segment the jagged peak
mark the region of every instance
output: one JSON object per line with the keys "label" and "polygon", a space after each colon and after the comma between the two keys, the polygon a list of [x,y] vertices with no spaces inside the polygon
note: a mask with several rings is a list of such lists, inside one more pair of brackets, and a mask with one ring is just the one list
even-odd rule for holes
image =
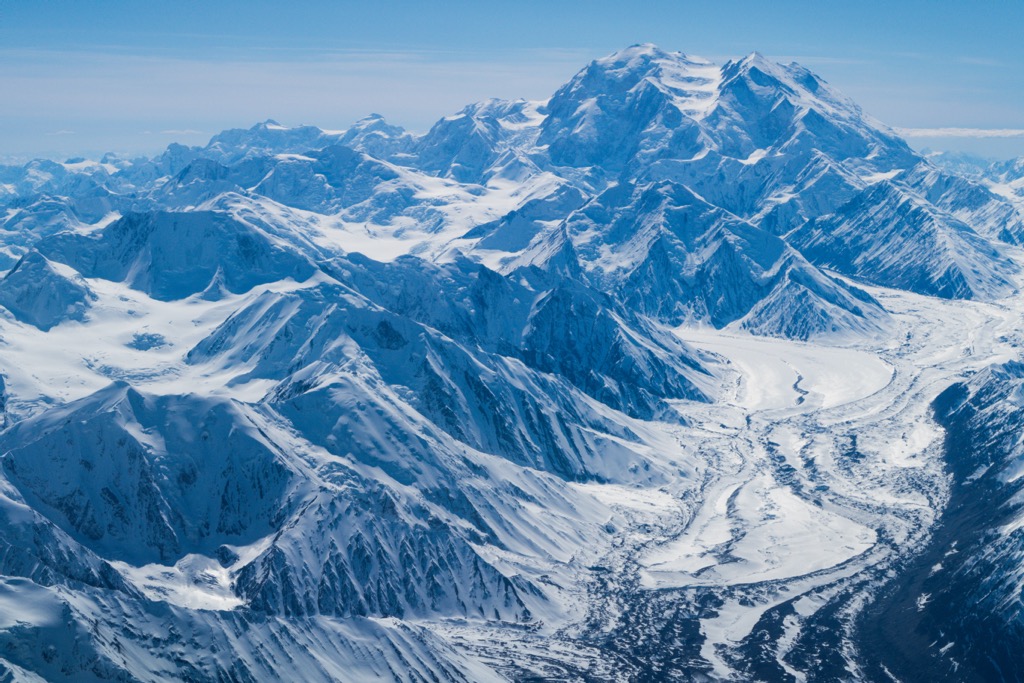
{"label": "jagged peak", "polygon": [[356,121],[348,130],[361,130],[386,126],[389,127],[397,127],[389,124],[384,116],[378,113],[372,113]]}
{"label": "jagged peak", "polygon": [[724,210],[711,204],[687,185],[663,179],[635,185],[624,184],[617,186],[616,191],[628,192],[634,197],[634,201],[651,205],[656,204],[660,206],[660,213],[669,208],[685,206],[696,206],[708,211],[712,211],[727,214]]}
{"label": "jagged peak", "polygon": [[238,138],[254,137],[259,138],[266,134],[273,136],[277,134],[289,133],[311,135],[322,134],[326,131],[316,126],[308,125],[291,126],[283,125],[271,117],[248,128],[232,128],[221,131],[212,137],[207,147],[211,147],[217,143]]}
{"label": "jagged peak", "polygon": [[[399,136],[407,133],[403,127],[389,123],[384,116],[378,113],[372,113],[355,122],[347,129],[340,134],[340,138],[343,143],[349,142],[356,138],[365,134],[379,133],[383,133],[389,136]],[[331,133],[329,130],[324,133]]]}
{"label": "jagged peak", "polygon": [[752,74],[759,73],[772,79],[776,83],[768,83],[754,77],[755,82],[763,87],[770,85],[785,87],[791,87],[794,76],[801,77],[812,74],[794,61],[787,66],[770,59],[760,52],[754,51],[741,58],[729,60],[722,66],[723,80],[730,81],[740,78],[751,78]]}
{"label": "jagged peak", "polygon": [[650,43],[632,46],[591,62],[558,90],[545,107],[547,113],[554,113],[556,118],[587,119],[597,103],[612,101],[623,102],[637,96],[646,97],[653,94],[669,107],[673,106],[689,118],[701,119],[714,109],[722,73],[719,67],[706,59],[687,55],[680,52],[667,52]]}
{"label": "jagged peak", "polygon": [[23,255],[9,272],[3,277],[6,279],[19,272],[29,269],[52,269],[52,263],[37,251],[33,250]]}
{"label": "jagged peak", "polygon": [[489,98],[467,105],[452,115],[444,117],[441,121],[453,121],[465,118],[479,119],[488,118],[500,118],[516,112],[531,104],[531,102],[523,98],[510,99]]}
{"label": "jagged peak", "polygon": [[664,89],[673,90],[688,89],[717,82],[719,78],[719,68],[707,59],[678,52],[668,52],[652,44],[638,44],[593,61],[574,76],[566,86],[571,92],[581,88],[586,90],[606,88],[610,83],[629,89],[643,82],[648,81],[658,84]]}
{"label": "jagged peak", "polygon": [[722,80],[721,89],[723,94],[737,86],[760,93],[762,97],[787,99],[804,116],[813,111],[831,120],[841,120],[874,129],[888,136],[892,131],[864,113],[855,102],[832,88],[829,84],[807,68],[796,62],[784,64],[775,61],[755,51],[740,59],[731,60],[722,66]]}
{"label": "jagged peak", "polygon": [[252,126],[251,130],[289,130],[291,127],[283,125],[271,118],[269,118]]}
{"label": "jagged peak", "polygon": [[754,50],[738,60],[734,60],[739,64],[749,67],[763,67],[771,68],[778,65],[777,63],[770,60],[762,53],[760,51]]}

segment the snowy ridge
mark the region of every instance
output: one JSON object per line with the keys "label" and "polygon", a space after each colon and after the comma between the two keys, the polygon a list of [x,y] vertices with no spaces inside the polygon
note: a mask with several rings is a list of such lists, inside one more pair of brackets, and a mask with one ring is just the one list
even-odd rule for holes
{"label": "snowy ridge", "polygon": [[949,298],[998,298],[1014,291],[1014,277],[1020,267],[963,222],[914,196],[906,193],[889,181],[880,181],[833,213],[808,223],[789,236],[790,241],[816,263],[873,283]]}
{"label": "snowy ridge", "polygon": [[223,291],[237,293],[247,291],[255,285],[290,278],[301,281],[313,275],[314,266],[291,246],[248,225],[235,222],[225,215],[197,211],[184,213],[164,213],[130,214],[102,229],[87,235],[69,232],[56,235],[37,244],[37,248],[55,260],[68,264],[84,275],[127,284],[159,300],[181,299],[202,292],[214,299]]}
{"label": "snowy ridge", "polygon": [[11,268],[0,282],[0,304],[18,319],[45,331],[66,320],[81,320],[95,296],[76,272],[68,272],[48,261],[36,251],[31,251],[24,256]]}
{"label": "snowy ridge", "polygon": [[[862,334],[876,333],[886,328],[886,314],[870,297],[820,273],[784,241],[712,205],[683,186],[664,182],[649,186],[615,185],[570,215],[563,224],[550,229],[556,236],[563,230],[572,246],[572,253],[585,277],[601,289],[620,292],[627,306],[676,325],[683,320],[706,321],[719,328],[734,323],[763,334],[802,338],[854,330]],[[530,263],[546,267],[545,258],[559,258],[560,252],[541,251]],[[542,234],[535,241],[550,240]]]}

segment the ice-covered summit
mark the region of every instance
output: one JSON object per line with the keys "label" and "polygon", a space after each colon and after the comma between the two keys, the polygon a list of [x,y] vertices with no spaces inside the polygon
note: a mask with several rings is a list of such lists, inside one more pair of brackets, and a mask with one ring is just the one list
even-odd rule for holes
{"label": "ice-covered summit", "polygon": [[653,87],[670,97],[674,105],[687,115],[697,117],[705,115],[715,106],[718,87],[721,80],[721,68],[702,57],[691,57],[679,52],[666,52],[651,43],[630,47],[594,61],[572,79],[555,94],[554,99],[574,100],[584,103],[601,98],[613,97],[640,87]]}

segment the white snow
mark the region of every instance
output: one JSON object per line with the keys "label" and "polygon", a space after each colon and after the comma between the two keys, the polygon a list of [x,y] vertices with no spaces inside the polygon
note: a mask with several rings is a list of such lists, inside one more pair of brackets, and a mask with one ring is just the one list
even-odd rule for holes
{"label": "white snow", "polygon": [[0,631],[26,626],[47,627],[57,625],[61,620],[61,606],[53,590],[44,588],[26,579],[3,577],[0,581]]}
{"label": "white snow", "polygon": [[745,165],[753,165],[765,158],[767,154],[767,149],[760,148],[753,151],[747,158],[740,160],[741,163]]}
{"label": "white snow", "polygon": [[862,399],[884,388],[891,380],[894,371],[892,366],[871,352],[852,348],[832,347],[683,326],[674,330],[678,336],[694,346],[725,357],[739,374],[739,382],[735,394],[726,400],[749,411],[798,409],[802,412],[815,408],[831,408]]}
{"label": "white snow", "polygon": [[702,585],[729,585],[764,582],[797,577],[833,567],[869,549],[875,543],[875,534],[872,530],[836,514],[817,508],[764,476],[760,476],[748,482],[731,486],[719,494],[712,508],[698,516],[681,538],[659,547],[643,558],[645,583],[651,587]]}
{"label": "white snow", "polygon": [[193,554],[188,555],[171,567],[153,564],[136,567],[123,562],[113,563],[119,572],[135,585],[149,599],[160,602],[165,602],[189,609],[204,610],[230,610],[241,606],[245,603],[232,592],[230,571],[224,568],[213,558]]}
{"label": "white snow", "polygon": [[890,180],[896,177],[903,172],[903,169],[893,169],[893,170],[874,173],[861,176],[861,179],[867,184],[872,184],[886,180]]}

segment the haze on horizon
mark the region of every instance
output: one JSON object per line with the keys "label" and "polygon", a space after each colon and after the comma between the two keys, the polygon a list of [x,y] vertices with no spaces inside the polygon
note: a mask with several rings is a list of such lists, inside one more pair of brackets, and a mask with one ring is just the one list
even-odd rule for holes
{"label": "haze on horizon", "polygon": [[965,2],[934,3],[911,0],[896,6],[874,0],[853,6],[830,6],[787,0],[767,6],[750,1],[629,3],[598,0],[581,12],[576,2],[525,0],[511,7],[463,0],[443,3],[392,2],[386,5],[318,0],[288,5],[265,1],[204,3],[188,0],[171,5],[114,0],[100,4],[55,0],[45,3],[0,3],[0,84],[6,99],[0,118],[0,158],[95,156],[106,151],[152,154],[174,141],[201,145],[220,130],[272,118],[286,125],[310,124],[337,130],[374,111],[414,131],[425,131],[436,119],[486,97],[544,99],[588,61],[634,43],[646,42],[721,62],[756,50],[777,61],[798,61],[823,77],[884,123],[907,132],[911,145],[1005,158],[1024,154],[1024,46],[1015,35],[1024,23],[1024,3],[1004,3],[981,11]]}

